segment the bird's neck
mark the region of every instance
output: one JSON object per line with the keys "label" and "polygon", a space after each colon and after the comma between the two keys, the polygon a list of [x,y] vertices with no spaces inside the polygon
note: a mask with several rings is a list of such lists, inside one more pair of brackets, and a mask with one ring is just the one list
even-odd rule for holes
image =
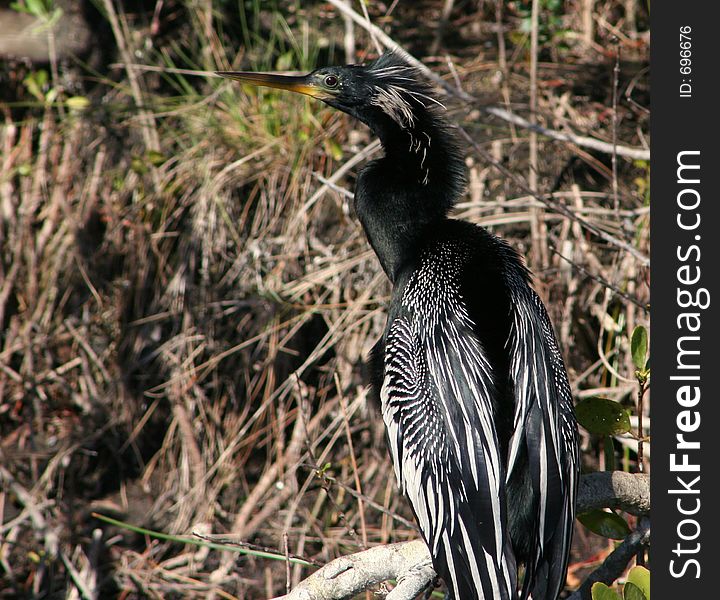
{"label": "bird's neck", "polygon": [[464,163],[462,155],[453,140],[452,132],[447,124],[427,115],[418,115],[410,127],[402,127],[390,118],[368,123],[381,140],[386,155],[364,167],[359,176],[356,191],[356,211],[370,242],[387,274],[393,282],[403,265],[417,256],[429,231],[447,218],[447,214],[464,188]]}
{"label": "bird's neck", "polygon": [[430,182],[430,172],[432,167],[434,180],[442,176],[444,165],[438,161],[436,157],[440,152],[441,148],[433,147],[433,141],[439,145],[439,140],[433,140],[432,136],[422,124],[418,124],[410,128],[388,127],[377,132],[382,144],[385,156],[383,160],[404,176],[405,183],[417,188],[419,193],[423,193]]}

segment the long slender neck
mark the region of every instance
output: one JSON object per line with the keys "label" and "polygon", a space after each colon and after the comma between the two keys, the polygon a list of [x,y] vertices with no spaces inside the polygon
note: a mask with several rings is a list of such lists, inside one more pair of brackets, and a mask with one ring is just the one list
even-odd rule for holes
{"label": "long slender neck", "polygon": [[443,171],[446,165],[444,160],[438,160],[443,153],[442,142],[434,132],[432,123],[415,121],[409,128],[403,128],[393,121],[388,123],[378,124],[373,130],[380,139],[385,155],[381,160],[388,164],[393,169],[400,170],[405,177],[404,183],[418,188],[417,193],[421,195],[427,193],[426,188],[430,182],[430,170],[432,166],[434,179],[443,176]]}
{"label": "long slender neck", "polygon": [[385,153],[384,157],[370,163],[359,174],[356,189],[356,211],[371,244],[388,276],[394,281],[400,268],[416,256],[429,229],[444,219],[463,189],[465,183],[463,158],[453,139],[449,126],[431,111],[414,111],[412,121],[405,126],[383,113],[364,120],[381,140]]}

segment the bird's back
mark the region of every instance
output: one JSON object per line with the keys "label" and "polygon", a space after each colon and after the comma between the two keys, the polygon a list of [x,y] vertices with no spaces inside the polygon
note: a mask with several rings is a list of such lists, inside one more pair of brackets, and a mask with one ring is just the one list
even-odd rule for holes
{"label": "bird's back", "polygon": [[[516,391],[517,378],[510,371],[518,366],[510,351],[517,308],[513,302],[531,302],[534,294],[528,284],[528,275],[518,255],[504,242],[475,225],[447,219],[428,230],[415,254],[416,258],[398,269],[386,331],[374,354],[375,388],[379,396],[396,474],[403,492],[408,496],[438,570],[456,599],[517,598],[516,561],[531,564],[530,572],[540,572],[535,563],[548,563],[548,555],[538,561],[531,546],[547,536],[538,529],[567,517],[560,514],[538,520],[542,498],[528,461],[526,440],[513,437],[521,409]],[[507,462],[513,446],[519,446],[513,466]],[[562,557],[555,558],[564,574]]]}

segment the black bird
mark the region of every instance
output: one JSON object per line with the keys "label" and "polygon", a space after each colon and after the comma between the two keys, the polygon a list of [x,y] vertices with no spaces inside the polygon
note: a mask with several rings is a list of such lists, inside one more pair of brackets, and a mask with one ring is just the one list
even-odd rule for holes
{"label": "black bird", "polygon": [[[251,84],[280,88],[313,96],[365,123],[381,141],[385,156],[368,164],[358,174],[354,206],[369,241],[393,287],[386,330],[372,352],[373,380],[399,485],[409,499],[437,571],[456,600],[556,599],[564,584],[574,520],[574,507],[579,471],[576,422],[565,368],[546,310],[530,284],[530,274],[516,251],[484,228],[446,216],[466,187],[463,151],[429,84],[396,53],[386,53],[370,64],[321,68],[303,76],[221,71],[220,75]],[[522,564],[525,574],[519,582],[518,569]]]}

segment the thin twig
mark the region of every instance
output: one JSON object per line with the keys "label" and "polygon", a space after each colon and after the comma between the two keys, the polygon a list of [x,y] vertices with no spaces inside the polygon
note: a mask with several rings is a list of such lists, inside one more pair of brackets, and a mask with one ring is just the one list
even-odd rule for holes
{"label": "thin twig", "polygon": [[61,551],[60,553],[60,557],[71,580],[75,588],[83,600],[95,600],[97,596],[94,590],[90,590],[83,579],[82,575],[78,571],[67,556],[65,552]]}
{"label": "thin twig", "polygon": [[159,151],[160,147],[159,138],[153,116],[145,107],[142,90],[132,62],[132,55],[128,46],[126,32],[122,28],[112,0],[103,0],[103,4],[117,44],[126,66],[125,67],[132,92],[139,113],[142,119],[142,133],[147,151]]}
{"label": "thin twig", "polygon": [[358,510],[361,523],[362,547],[367,549],[367,529],[364,503],[360,497],[362,496],[362,488],[350,427],[345,396],[343,392],[337,372],[334,372],[334,379],[343,415],[343,423],[347,439],[356,490],[358,494]]}
{"label": "thin twig", "polygon": [[494,159],[463,129],[459,128],[460,132],[482,158],[491,164],[517,185],[527,194],[533,197],[555,211],[578,223],[588,231],[634,256],[643,266],[648,266],[650,262],[649,258],[631,245],[605,232],[578,216],[561,203],[555,201],[552,196],[540,195],[533,192],[521,178]]}
{"label": "thin twig", "polygon": [[[537,125],[537,104],[538,100],[537,87],[539,20],[539,0],[533,0],[531,12],[531,38],[530,61],[529,103],[530,119],[533,125]],[[535,259],[542,269],[546,269],[548,263],[547,242],[547,227],[543,218],[543,209],[534,207],[530,209],[531,215],[531,238],[533,254]],[[538,132],[531,128],[529,138],[529,153],[528,182],[529,188],[536,194],[538,190]]]}
{"label": "thin twig", "polygon": [[291,586],[291,565],[289,549],[289,542],[288,535],[287,531],[284,531],[282,536],[283,540],[283,548],[286,559],[285,561],[286,579],[286,594],[290,592]]}
{"label": "thin twig", "polygon": [[440,19],[437,25],[433,41],[430,50],[431,55],[437,54],[445,30],[454,6],[454,0],[445,0]]}
{"label": "thin twig", "polygon": [[601,277],[590,272],[582,266],[575,262],[571,259],[561,254],[554,246],[550,245],[549,247],[552,252],[560,258],[568,263],[588,277],[601,284],[603,287],[608,288],[626,300],[637,306],[646,312],[649,312],[649,306],[645,303],[642,302],[635,297],[628,294],[613,284]]}
{"label": "thin twig", "polygon": [[165,73],[178,74],[211,78],[215,78],[226,79],[214,71],[196,70],[168,67],[124,62],[126,63],[113,63],[107,66],[111,69],[122,69],[129,70]]}
{"label": "thin twig", "polygon": [[[344,24],[345,28],[344,41],[345,59],[348,64],[355,62],[355,56],[356,50],[354,25],[352,19],[347,15],[343,15]],[[351,0],[345,0],[349,6]]]}
{"label": "thin twig", "polygon": [[[382,47],[377,37],[375,30],[372,25],[366,4],[366,0],[360,0],[360,2],[365,20],[368,25],[367,30],[370,34],[373,43],[378,54],[382,54]],[[350,3],[348,1],[348,7],[350,7]]]}
{"label": "thin twig", "polygon": [[418,530],[417,525],[398,514],[386,508],[381,504],[377,502],[367,495],[358,493],[354,488],[333,477],[322,471],[320,466],[308,464],[302,464],[298,466],[310,469],[318,473],[322,473],[322,478],[339,487],[357,499],[362,499],[368,505],[397,521],[405,527],[412,530]]}
{"label": "thin twig", "polygon": [[638,408],[638,431],[637,435],[638,445],[637,457],[638,463],[638,469],[641,473],[645,471],[644,462],[644,431],[643,426],[644,398],[647,388],[647,382],[644,380],[640,380],[639,383],[637,398]]}
{"label": "thin twig", "polygon": [[612,88],[612,142],[613,150],[611,154],[612,164],[612,185],[614,204],[614,210],[619,211],[618,185],[617,168],[617,151],[618,117],[618,85],[620,65],[620,46],[616,43],[615,61],[613,69]]}
{"label": "thin twig", "polygon": [[[466,102],[477,105],[480,100],[470,94],[454,87],[401,47],[401,45],[372,23],[368,23],[362,16],[344,4],[342,0],[327,0],[342,13],[349,16],[356,23],[368,31],[372,30],[385,47],[398,53],[410,64],[420,70],[424,75],[437,84],[448,93]],[[590,137],[576,135],[571,132],[560,132],[548,129],[538,125],[534,126],[525,119],[502,108],[477,106],[482,110],[504,120],[529,130],[533,130],[552,139],[566,142],[607,153],[613,153],[613,145]],[[650,156],[649,150],[622,146],[618,146],[616,150],[618,155],[641,160],[649,160]]]}
{"label": "thin twig", "polygon": [[[581,136],[569,131],[560,132],[543,127],[539,125],[534,125],[522,117],[500,107],[486,107],[480,106],[479,109],[510,123],[513,123],[525,129],[534,130],[548,138],[573,144],[609,154],[613,153],[613,145],[591,137]],[[637,160],[650,160],[650,150],[617,145],[616,150],[616,155]]]}
{"label": "thin twig", "polygon": [[[503,21],[503,16],[504,0],[496,0],[495,5],[495,11],[497,35],[498,53],[498,64],[502,77],[501,91],[504,104],[509,110],[510,102],[509,75]],[[517,134],[515,124],[510,121],[510,132],[513,143],[517,141]]]}

